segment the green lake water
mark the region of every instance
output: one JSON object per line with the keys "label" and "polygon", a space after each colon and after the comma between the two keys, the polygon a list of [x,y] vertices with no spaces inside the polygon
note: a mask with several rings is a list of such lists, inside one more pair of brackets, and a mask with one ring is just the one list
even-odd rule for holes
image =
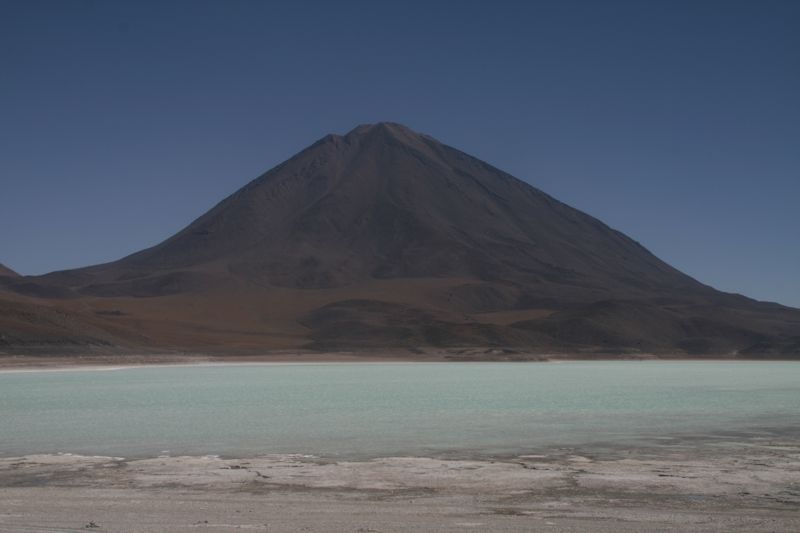
{"label": "green lake water", "polygon": [[240,456],[273,453],[293,453],[345,458],[403,455],[487,455],[533,453],[550,447],[639,446],[712,439],[780,438],[800,433],[800,363],[789,362],[616,362],[520,363],[381,363],[283,364],[153,367],[97,371],[49,371],[0,373],[0,456],[40,453],[66,453],[136,457],[170,454]]}

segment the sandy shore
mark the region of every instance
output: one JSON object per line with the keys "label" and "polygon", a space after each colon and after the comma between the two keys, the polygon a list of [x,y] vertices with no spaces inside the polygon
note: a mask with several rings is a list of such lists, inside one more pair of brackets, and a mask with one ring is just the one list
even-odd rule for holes
{"label": "sandy shore", "polygon": [[463,531],[800,531],[800,440],[763,440],[738,445],[683,447],[644,451],[622,450],[595,455],[565,451],[496,459],[455,460],[409,457],[334,462],[307,456],[275,455],[235,459],[213,457],[162,457],[129,461],[122,458],[44,455],[0,459],[0,531],[104,531],[129,532],[199,531],[340,532]]}
{"label": "sandy shore", "polygon": [[348,352],[308,352],[296,351],[276,352],[254,355],[172,354],[116,354],[58,355],[0,354],[0,371],[113,369],[146,366],[164,366],[214,364],[297,363],[373,362],[559,362],[559,363],[608,360],[661,361],[784,361],[797,359],[785,357],[740,357],[724,356],[691,357],[684,354],[667,355],[641,354],[624,356],[608,354],[570,354],[506,353],[502,349],[474,348],[459,350],[434,350],[416,353],[405,351]]}
{"label": "sandy shore", "polygon": [[[0,371],[13,370],[65,370],[110,369],[149,366],[164,366],[214,364],[296,363],[370,362],[444,362],[454,360],[442,354],[406,354],[389,352],[380,353],[328,352],[321,353],[311,352],[276,352],[259,355],[219,355],[197,354],[167,354],[157,355],[151,354],[79,355],[18,355],[0,354]],[[536,359],[532,357],[527,360],[534,361],[542,358]]]}
{"label": "sandy shore", "polygon": [[[120,354],[108,355],[98,354],[76,355],[16,355],[6,354],[0,355],[0,369],[34,368],[53,368],[127,366],[191,364],[223,362],[286,362],[290,361],[323,362],[330,362],[361,360],[363,358],[346,353],[327,353],[313,354],[289,352],[271,354],[244,356],[220,356],[201,354]],[[373,359],[384,360],[383,358],[367,358],[367,360]]]}

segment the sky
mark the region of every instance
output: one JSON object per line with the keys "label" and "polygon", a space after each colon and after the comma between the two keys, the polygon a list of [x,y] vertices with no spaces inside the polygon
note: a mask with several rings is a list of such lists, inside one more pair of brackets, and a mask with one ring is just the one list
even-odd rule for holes
{"label": "sky", "polygon": [[164,240],[247,182],[328,133],[345,133],[361,122],[397,121],[478,157],[626,233],[673,266],[718,289],[800,307],[800,2],[768,0],[500,1],[180,1],[0,0],[0,262],[26,275],[111,261]]}

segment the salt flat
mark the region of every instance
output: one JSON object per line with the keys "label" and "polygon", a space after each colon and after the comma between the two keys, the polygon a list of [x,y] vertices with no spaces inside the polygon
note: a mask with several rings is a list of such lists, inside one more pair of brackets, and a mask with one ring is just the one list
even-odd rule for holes
{"label": "salt flat", "polygon": [[517,457],[500,460],[449,460],[414,457],[332,462],[309,456],[275,455],[233,459],[210,457],[164,457],[130,461],[121,458],[43,455],[0,459],[0,531],[84,531],[87,525],[96,524],[98,531],[139,532],[174,531],[318,531],[323,532],[482,531],[797,531],[800,525],[800,441],[755,441],[736,446],[680,447],[655,453],[627,449],[603,456],[576,455],[566,450],[559,454]]}

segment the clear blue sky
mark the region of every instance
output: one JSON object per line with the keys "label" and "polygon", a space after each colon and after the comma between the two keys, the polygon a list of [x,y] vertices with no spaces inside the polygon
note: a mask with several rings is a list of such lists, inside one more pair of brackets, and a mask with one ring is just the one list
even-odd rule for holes
{"label": "clear blue sky", "polygon": [[0,0],[0,262],[28,275],[111,260],[161,241],[248,181],[330,131],[343,133],[360,122],[398,121],[477,156],[620,229],[681,270],[720,289],[800,307],[800,1],[608,1],[360,2],[179,1]]}

